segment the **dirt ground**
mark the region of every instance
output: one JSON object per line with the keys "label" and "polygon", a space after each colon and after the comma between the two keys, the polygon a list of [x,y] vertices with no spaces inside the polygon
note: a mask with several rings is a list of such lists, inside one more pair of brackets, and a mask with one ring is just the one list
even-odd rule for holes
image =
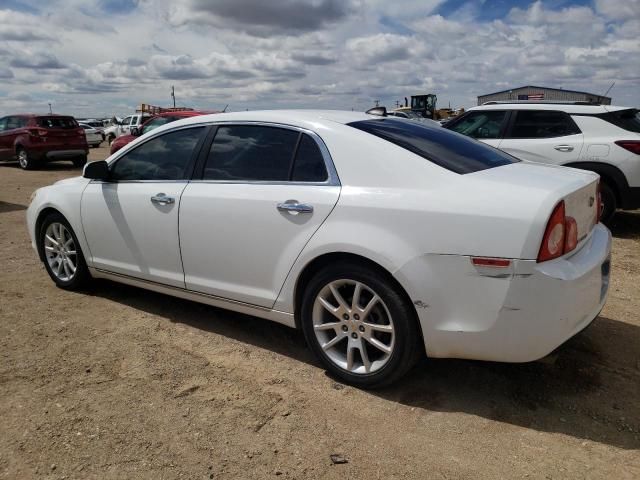
{"label": "dirt ground", "polygon": [[[269,322],[109,282],[96,282],[89,292],[75,293],[56,289],[30,247],[23,217],[33,189],[80,173],[69,164],[59,162],[40,171],[24,172],[14,164],[0,164],[0,478],[100,479],[319,478],[409,478],[442,479],[525,478],[537,479],[576,478],[640,479],[640,213],[621,213],[615,225],[611,291],[606,307],[592,326],[559,349],[555,361],[516,365],[450,360],[424,360],[400,383],[383,391],[365,392],[341,384],[330,378],[311,356],[300,333]],[[341,454],[348,463],[332,464],[330,454]],[[105,158],[106,148],[92,150],[92,158]]]}

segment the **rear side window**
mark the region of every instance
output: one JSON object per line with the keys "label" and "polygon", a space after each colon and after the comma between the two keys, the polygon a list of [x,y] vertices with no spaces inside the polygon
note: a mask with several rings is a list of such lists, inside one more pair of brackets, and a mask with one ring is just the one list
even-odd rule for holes
{"label": "rear side window", "polygon": [[603,115],[599,115],[597,116],[625,130],[633,132],[640,133],[640,110],[636,109],[628,109],[624,110],[613,111]]}
{"label": "rear side window", "polygon": [[292,176],[293,182],[323,182],[327,180],[328,176],[323,156],[316,142],[309,135],[302,134],[297,151]]}
{"label": "rear side window", "polygon": [[567,113],[558,111],[531,110],[518,111],[510,132],[507,135],[508,138],[549,138],[566,136],[582,133],[575,123]]}
{"label": "rear side window", "polygon": [[50,128],[71,129],[78,128],[78,124],[73,117],[55,117],[37,117],[37,123],[39,127],[46,128]]}
{"label": "rear side window", "polygon": [[470,112],[459,120],[446,127],[459,133],[478,139],[493,139],[500,138],[502,129],[506,116],[506,111],[485,110],[481,111]]}
{"label": "rear side window", "polygon": [[509,164],[519,162],[516,158],[487,145],[441,127],[389,118],[359,121],[347,125],[363,131],[390,142],[414,153],[442,167],[459,174],[465,174]]}
{"label": "rear side window", "polygon": [[238,126],[219,126],[211,146],[204,172],[203,179],[210,180],[255,181],[288,181],[294,153],[298,141],[299,133],[295,131],[276,127],[237,125]]}

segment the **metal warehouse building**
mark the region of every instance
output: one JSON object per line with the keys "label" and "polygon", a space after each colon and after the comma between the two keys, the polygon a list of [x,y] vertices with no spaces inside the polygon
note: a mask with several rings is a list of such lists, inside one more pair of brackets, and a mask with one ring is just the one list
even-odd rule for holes
{"label": "metal warehouse building", "polygon": [[607,105],[611,105],[611,98],[591,93],[578,91],[560,89],[535,86],[525,86],[478,96],[478,105],[491,101],[527,101],[564,101],[568,102],[577,101],[599,103]]}

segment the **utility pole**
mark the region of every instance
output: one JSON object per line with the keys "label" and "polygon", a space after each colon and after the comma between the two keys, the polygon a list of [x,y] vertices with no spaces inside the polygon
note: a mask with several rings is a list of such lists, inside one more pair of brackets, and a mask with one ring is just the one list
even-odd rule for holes
{"label": "utility pole", "polygon": [[379,102],[381,101],[377,100],[374,100],[375,104],[376,108],[377,107],[379,106]]}
{"label": "utility pole", "polygon": [[175,92],[173,84],[171,87],[171,96],[173,100],[173,106],[174,108],[176,107]]}
{"label": "utility pole", "polygon": [[395,102],[396,104],[396,108],[399,108],[400,104],[399,100],[396,100]]}
{"label": "utility pole", "polygon": [[52,104],[50,103],[48,103],[49,109],[50,114],[52,114]]}

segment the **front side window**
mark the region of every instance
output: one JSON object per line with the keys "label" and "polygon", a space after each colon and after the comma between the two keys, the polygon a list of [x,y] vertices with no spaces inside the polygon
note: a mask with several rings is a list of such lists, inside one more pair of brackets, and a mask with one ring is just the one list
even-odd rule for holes
{"label": "front side window", "polygon": [[549,138],[567,136],[581,133],[578,127],[568,114],[564,112],[540,110],[523,110],[518,112],[508,137],[511,138]]}
{"label": "front side window", "polygon": [[419,122],[409,122],[391,118],[353,122],[348,125],[392,143],[455,173],[464,174],[518,162],[516,158],[487,145],[441,127]]}
{"label": "front side window", "polygon": [[507,111],[487,110],[481,111],[471,112],[464,116],[460,121],[456,122],[448,128],[459,133],[478,139],[495,139],[500,138],[501,131],[506,117]]}
{"label": "front side window", "polygon": [[187,178],[188,174],[187,170],[192,158],[195,148],[204,132],[204,127],[191,128],[179,130],[161,135],[148,141],[128,152],[118,159],[111,169],[110,178],[115,181],[122,180],[182,180]]}
{"label": "front side window", "polygon": [[289,181],[291,167],[299,133],[295,131],[281,128],[262,126],[237,125],[235,126],[220,126],[212,143],[204,171],[203,179],[210,180],[253,181]]}
{"label": "front side window", "polygon": [[130,123],[132,117],[126,117],[121,121],[121,125],[126,126],[128,126]]}

